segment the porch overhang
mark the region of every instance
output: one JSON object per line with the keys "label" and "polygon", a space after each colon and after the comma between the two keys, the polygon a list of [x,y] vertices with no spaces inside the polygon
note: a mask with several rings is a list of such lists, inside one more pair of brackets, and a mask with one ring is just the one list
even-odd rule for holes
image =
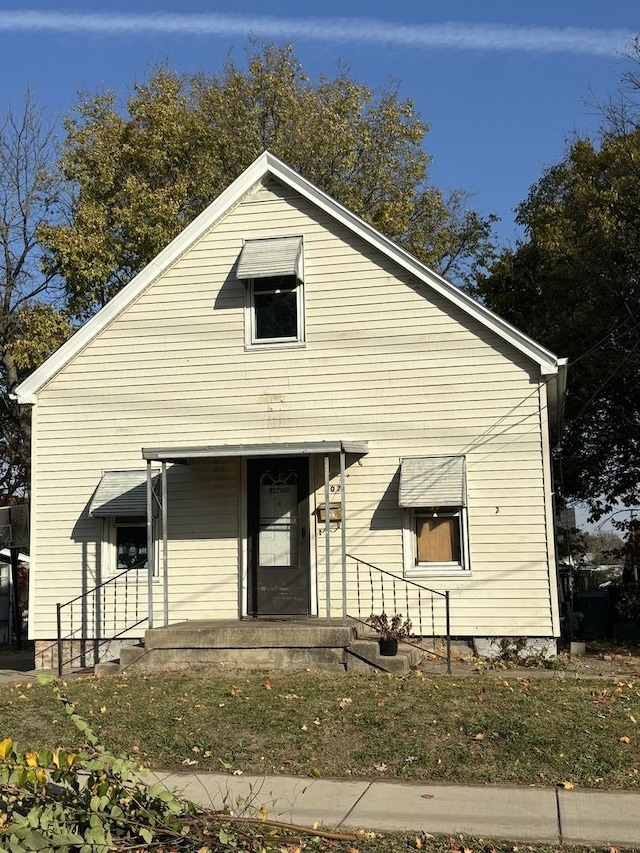
{"label": "porch overhang", "polygon": [[231,444],[189,447],[174,446],[142,448],[142,457],[148,461],[179,463],[185,464],[190,460],[211,458],[234,457],[296,456],[325,455],[333,453],[349,453],[360,456],[367,454],[368,446],[367,441],[349,440],[333,440],[329,441],[294,442],[278,442],[259,444]]}

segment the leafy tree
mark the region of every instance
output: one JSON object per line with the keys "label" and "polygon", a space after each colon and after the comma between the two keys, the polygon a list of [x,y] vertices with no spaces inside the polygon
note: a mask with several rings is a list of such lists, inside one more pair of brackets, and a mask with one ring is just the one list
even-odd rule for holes
{"label": "leafy tree", "polygon": [[610,125],[598,144],[584,138],[573,141],[562,161],[545,171],[518,209],[517,220],[524,228],[526,237],[514,248],[504,252],[489,274],[478,281],[477,292],[489,306],[560,355],[569,357],[569,390],[566,409],[566,426],[561,445],[566,495],[588,501],[593,519],[601,518],[618,502],[626,506],[640,504],[640,205],[640,127],[621,131]]}
{"label": "leafy tree", "polygon": [[0,126],[0,456],[0,501],[6,503],[7,497],[24,494],[29,485],[30,455],[30,411],[18,405],[11,396],[18,383],[68,336],[70,329],[66,317],[56,306],[56,299],[62,295],[57,277],[51,272],[43,272],[39,232],[44,223],[60,216],[63,208],[63,186],[56,174],[53,127],[31,94],[27,93],[19,110],[9,109]]}
{"label": "leafy tree", "polygon": [[83,98],[68,122],[61,167],[78,190],[71,222],[47,227],[44,234],[50,254],[48,267],[64,276],[71,310],[86,317],[106,302],[266,148],[422,260],[462,282],[469,281],[492,253],[490,235],[492,218],[485,219],[466,207],[466,197],[459,192],[447,197],[427,183],[429,159],[421,146],[428,128],[415,114],[412,102],[400,100],[393,86],[377,94],[343,73],[311,83],[290,46],[267,46],[261,52],[251,48],[245,71],[229,60],[218,75],[181,75],[164,67],[154,71],[146,82],[135,86],[123,112],[111,93]]}

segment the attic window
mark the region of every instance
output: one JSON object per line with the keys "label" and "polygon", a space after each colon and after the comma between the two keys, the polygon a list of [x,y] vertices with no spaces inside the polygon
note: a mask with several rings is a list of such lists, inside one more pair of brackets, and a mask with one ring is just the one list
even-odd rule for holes
{"label": "attic window", "polygon": [[237,265],[237,277],[247,282],[246,323],[246,342],[248,346],[300,344],[304,339],[304,294],[302,270],[302,237],[297,237],[248,240],[244,245]]}

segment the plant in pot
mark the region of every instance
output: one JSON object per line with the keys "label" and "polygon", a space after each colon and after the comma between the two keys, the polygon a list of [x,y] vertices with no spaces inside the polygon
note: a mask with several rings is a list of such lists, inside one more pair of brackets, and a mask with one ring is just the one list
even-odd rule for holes
{"label": "plant in pot", "polygon": [[379,633],[380,637],[380,654],[386,656],[393,656],[397,654],[398,646],[398,641],[408,638],[410,635],[412,624],[408,617],[404,619],[402,614],[396,613],[389,618],[385,612],[378,614],[373,614],[367,619],[367,623]]}

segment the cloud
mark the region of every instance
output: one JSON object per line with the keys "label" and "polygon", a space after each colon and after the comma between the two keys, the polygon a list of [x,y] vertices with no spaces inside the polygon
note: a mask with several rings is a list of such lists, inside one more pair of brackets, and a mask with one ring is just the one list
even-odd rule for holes
{"label": "cloud", "polygon": [[132,36],[156,34],[203,37],[246,36],[250,34],[264,38],[339,43],[384,45],[419,49],[440,48],[467,50],[578,54],[597,56],[615,56],[628,49],[636,34],[624,29],[607,30],[573,27],[561,28],[456,22],[420,25],[399,24],[365,18],[287,18],[234,14],[195,14],[155,13],[151,14],[87,13],[25,10],[0,12],[0,32],[56,32],[66,34],[127,35]]}

